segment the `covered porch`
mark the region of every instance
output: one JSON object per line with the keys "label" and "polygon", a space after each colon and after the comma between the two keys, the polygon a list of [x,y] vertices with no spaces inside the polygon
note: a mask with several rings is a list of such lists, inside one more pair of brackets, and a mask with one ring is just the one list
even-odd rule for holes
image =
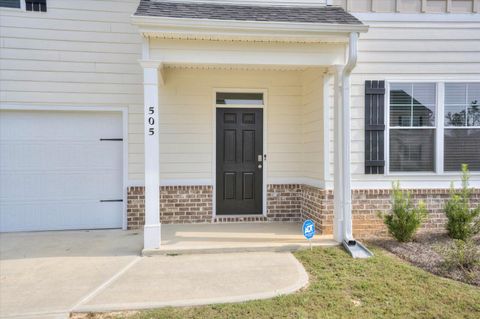
{"label": "covered porch", "polygon": [[[305,245],[299,224],[306,219],[314,219],[319,236],[317,244],[354,240],[351,235],[350,150],[349,76],[355,65],[359,32],[365,32],[368,28],[356,20],[345,23],[346,12],[334,9],[339,21],[243,21],[170,17],[163,9],[157,16],[155,8],[143,8],[132,18],[144,37],[143,54],[141,64],[144,70],[145,162],[145,187],[129,191],[129,202],[144,200],[144,252],[168,253],[174,250],[205,249],[236,249],[246,246],[256,249],[274,246],[280,248]],[[237,223],[248,217],[257,223]],[[235,198],[233,206],[224,201]],[[227,132],[234,132],[230,140]]]}

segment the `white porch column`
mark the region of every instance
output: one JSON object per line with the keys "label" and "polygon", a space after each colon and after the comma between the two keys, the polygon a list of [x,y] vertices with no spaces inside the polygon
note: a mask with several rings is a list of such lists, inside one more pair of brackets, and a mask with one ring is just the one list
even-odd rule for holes
{"label": "white porch column", "polygon": [[145,215],[144,238],[144,249],[156,249],[160,247],[161,241],[160,208],[160,182],[159,171],[160,167],[159,148],[159,101],[159,70],[160,64],[157,62],[141,62],[144,69],[144,114],[145,118],[144,139],[145,169],[144,167],[145,181]]}
{"label": "white porch column", "polygon": [[335,240],[339,242],[343,242],[343,229],[344,225],[342,201],[343,178],[342,147],[343,149],[342,122],[343,115],[342,108],[342,97],[341,82],[343,70],[343,66],[334,66],[332,70],[334,74],[334,220],[333,231]]}

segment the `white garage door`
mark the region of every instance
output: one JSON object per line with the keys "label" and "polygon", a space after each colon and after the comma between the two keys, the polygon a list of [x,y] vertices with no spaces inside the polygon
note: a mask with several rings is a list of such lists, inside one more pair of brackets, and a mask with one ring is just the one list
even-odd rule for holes
{"label": "white garage door", "polygon": [[122,137],[122,113],[112,112],[0,111],[0,232],[13,231],[52,230],[79,229],[114,228],[122,227],[123,196],[122,161],[123,146]]}

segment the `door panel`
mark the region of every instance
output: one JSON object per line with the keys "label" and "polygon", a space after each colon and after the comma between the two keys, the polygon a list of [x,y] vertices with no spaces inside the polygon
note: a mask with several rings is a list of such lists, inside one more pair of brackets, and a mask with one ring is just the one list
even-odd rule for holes
{"label": "door panel", "polygon": [[216,194],[217,214],[262,214],[263,180],[263,109],[235,108],[217,108],[217,121],[216,162],[217,177]]}

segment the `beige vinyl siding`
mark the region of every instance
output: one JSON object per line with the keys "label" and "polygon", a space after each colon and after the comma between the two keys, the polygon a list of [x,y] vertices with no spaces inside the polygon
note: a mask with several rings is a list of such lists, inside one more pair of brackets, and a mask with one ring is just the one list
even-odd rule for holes
{"label": "beige vinyl siding", "polygon": [[[351,157],[352,180],[357,181],[366,181],[373,180],[392,181],[397,179],[414,181],[419,179],[417,175],[404,176],[394,175],[386,179],[383,175],[364,175],[364,80],[423,80],[428,81],[445,80],[478,81],[480,77],[480,23],[462,22],[382,22],[368,21],[370,28],[369,32],[360,36],[358,62],[352,77],[351,103],[352,151]],[[434,174],[422,178],[422,180],[452,180],[450,176],[438,176]],[[333,172],[333,160],[330,164],[330,172]],[[478,176],[472,178],[479,180]]]}
{"label": "beige vinyl siding", "polygon": [[480,9],[480,1],[476,0],[333,0],[333,5],[339,5],[351,12],[390,12],[413,13],[418,13],[422,12],[429,13],[444,13],[448,12],[457,13],[467,13],[478,12]]}
{"label": "beige vinyl siding", "polygon": [[142,70],[137,60],[141,57],[141,38],[136,29],[130,23],[130,17],[136,8],[139,0],[48,0],[48,12],[28,12],[17,9],[0,9],[0,85],[1,89],[0,100],[1,104],[60,106],[98,106],[129,107],[129,179],[143,179],[143,99]]}
{"label": "beige vinyl siding", "polygon": [[323,122],[323,71],[316,69],[305,71],[303,81],[303,108],[302,112],[303,154],[303,176],[309,179],[317,181],[323,181],[323,142],[324,136],[323,131],[324,127]]}
{"label": "beige vinyl siding", "polygon": [[268,125],[267,131],[268,153],[268,178],[299,178],[302,174],[302,151],[302,73],[298,71],[232,70],[168,68],[165,73],[166,84],[160,87],[160,174],[162,180],[185,180],[198,179],[211,181],[213,177],[213,159],[214,95],[215,89],[263,89],[267,91],[268,104],[266,114]]}

